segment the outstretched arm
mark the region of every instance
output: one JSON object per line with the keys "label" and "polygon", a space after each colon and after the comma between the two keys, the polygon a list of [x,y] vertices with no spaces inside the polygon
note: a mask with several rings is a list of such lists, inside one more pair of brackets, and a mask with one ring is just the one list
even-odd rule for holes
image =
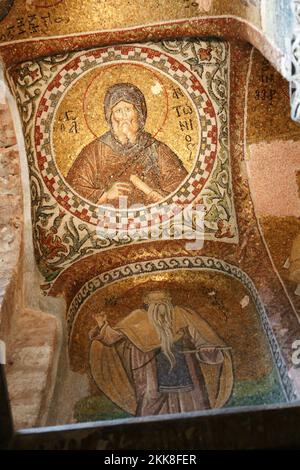
{"label": "outstretched arm", "polygon": [[91,330],[90,329],[89,336],[90,340],[96,340],[101,341],[104,345],[109,346],[113,345],[125,337],[120,332],[111,327],[107,321],[106,315],[102,312],[94,317],[98,325]]}

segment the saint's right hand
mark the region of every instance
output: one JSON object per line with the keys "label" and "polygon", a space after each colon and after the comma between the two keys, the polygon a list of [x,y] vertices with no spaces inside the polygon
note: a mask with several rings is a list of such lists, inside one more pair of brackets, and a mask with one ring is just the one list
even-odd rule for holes
{"label": "saint's right hand", "polygon": [[114,182],[111,187],[104,193],[107,200],[112,200],[122,196],[127,196],[132,189],[131,185],[127,183],[118,182]]}
{"label": "saint's right hand", "polygon": [[107,321],[107,318],[105,313],[104,312],[100,312],[100,313],[95,315],[95,317],[94,317],[96,321],[99,328],[100,330]]}

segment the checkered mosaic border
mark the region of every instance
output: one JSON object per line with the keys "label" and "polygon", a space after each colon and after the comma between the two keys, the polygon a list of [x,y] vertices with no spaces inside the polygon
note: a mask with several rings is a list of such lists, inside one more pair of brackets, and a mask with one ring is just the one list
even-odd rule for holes
{"label": "checkered mosaic border", "polygon": [[67,323],[69,335],[69,344],[71,344],[76,321],[85,305],[85,303],[95,292],[109,285],[114,284],[131,277],[141,276],[157,272],[171,272],[175,270],[184,270],[209,271],[218,272],[236,279],[246,288],[257,310],[261,324],[270,348],[287,401],[295,401],[297,397],[293,384],[289,376],[287,365],[282,355],[281,350],[271,325],[265,308],[259,293],[252,279],[243,271],[237,266],[228,263],[220,259],[203,256],[201,257],[177,257],[167,258],[128,264],[100,274],[84,284],[74,297],[69,307],[67,314]]}
{"label": "checkered mosaic border", "polygon": [[156,206],[135,212],[130,223],[136,227],[145,228],[170,219],[178,214],[178,207],[186,208],[200,194],[212,171],[217,155],[218,132],[216,114],[210,98],[197,78],[185,65],[173,57],[165,53],[147,46],[127,45],[101,48],[79,54],[64,66],[49,84],[39,102],[36,114],[34,137],[37,163],[45,185],[58,203],[73,215],[88,223],[102,227],[113,224],[119,230],[129,229],[128,218],[124,219],[121,211],[111,209],[99,212],[99,206],[88,202],[74,191],[64,180],[55,162],[54,153],[51,141],[51,128],[59,102],[65,92],[80,75],[94,68],[111,63],[117,64],[118,62],[141,63],[169,75],[184,88],[195,104],[201,126],[201,139],[198,153],[193,171],[188,178],[178,189],[175,193],[164,200],[164,213],[162,217],[161,203]]}

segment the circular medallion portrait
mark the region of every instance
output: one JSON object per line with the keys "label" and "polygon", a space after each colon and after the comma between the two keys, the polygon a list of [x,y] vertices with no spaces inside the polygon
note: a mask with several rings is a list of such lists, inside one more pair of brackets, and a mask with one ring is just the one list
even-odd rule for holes
{"label": "circular medallion portrait", "polygon": [[[115,207],[119,207],[119,198],[127,196],[128,205],[139,204],[147,205],[159,202],[172,193],[182,184],[191,169],[195,157],[191,149],[197,150],[199,137],[199,128],[196,111],[193,103],[181,87],[177,89],[178,97],[174,104],[174,83],[167,77],[157,73],[146,67],[130,63],[103,67],[87,74],[70,89],[58,107],[53,132],[53,146],[57,165],[66,182],[82,197],[96,204],[111,204]],[[178,123],[176,117],[182,107],[185,111],[191,124],[188,142],[185,133],[179,134],[177,127]],[[69,132],[65,132],[65,139],[60,138],[67,125]]]}
{"label": "circular medallion portrait", "polygon": [[211,171],[216,155],[216,118],[212,104],[197,78],[182,64],[162,53],[146,47],[118,46],[86,52],[65,65],[49,86],[40,102],[40,108],[37,114],[36,131],[39,166],[47,186],[58,201],[77,216],[92,223],[97,223],[97,207],[105,205],[120,210],[122,203],[126,198],[126,207],[147,207],[163,202],[184,204],[193,200],[202,189]]}

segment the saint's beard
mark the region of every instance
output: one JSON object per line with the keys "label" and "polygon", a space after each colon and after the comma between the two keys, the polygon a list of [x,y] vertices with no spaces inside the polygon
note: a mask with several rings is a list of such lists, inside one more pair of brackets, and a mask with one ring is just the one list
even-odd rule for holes
{"label": "saint's beard", "polygon": [[112,120],[112,129],[114,134],[119,141],[123,144],[134,144],[136,141],[138,129],[137,125],[133,122],[128,120],[117,121],[113,119]]}

